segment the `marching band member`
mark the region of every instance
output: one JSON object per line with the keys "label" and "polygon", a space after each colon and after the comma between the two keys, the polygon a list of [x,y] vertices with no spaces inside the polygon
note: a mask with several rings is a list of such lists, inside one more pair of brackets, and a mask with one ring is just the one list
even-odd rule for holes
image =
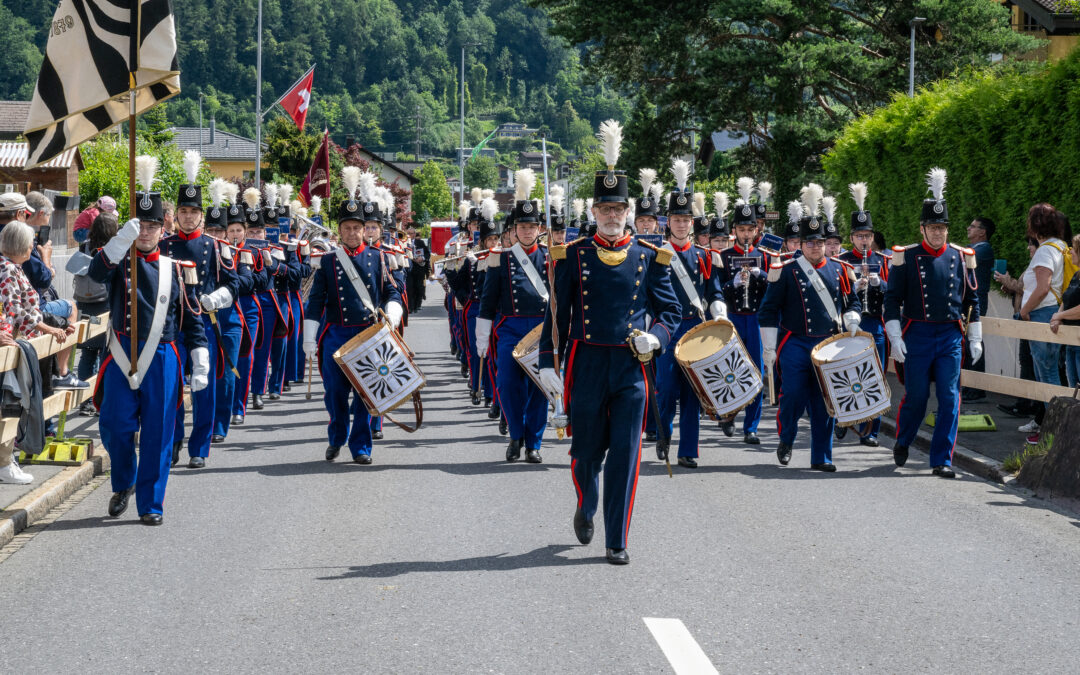
{"label": "marching band member", "polygon": [[[250,284],[245,284],[242,276],[237,304],[244,321],[245,341],[251,345],[246,353],[242,352],[237,364],[239,374],[232,401],[232,425],[243,425],[246,412],[246,407],[250,390],[256,349],[261,337],[262,323],[261,319],[262,313],[258,296],[268,287],[270,280],[268,268],[263,256],[264,251],[269,258],[269,250],[255,245],[265,245],[265,232],[257,220],[249,225],[243,204],[237,200],[239,186],[230,183],[231,197],[227,215],[227,240],[238,250],[240,265],[250,270],[251,276]],[[258,199],[258,192],[254,191],[256,203]]]}
{"label": "marching band member", "polygon": [[[878,252],[872,250],[874,233],[871,215],[865,208],[867,185],[861,182],[849,185],[849,190],[856,205],[856,211],[851,214],[851,238],[852,250],[841,254],[839,259],[851,265],[857,279],[853,290],[861,296],[862,314],[860,329],[872,335],[883,371],[887,368],[888,361],[883,317],[885,293],[888,277],[888,259]],[[877,447],[881,421],[880,416],[858,428],[861,444],[871,447]]]}
{"label": "marching band member", "polygon": [[540,452],[543,433],[547,425],[548,402],[543,393],[513,359],[513,348],[531,330],[542,322],[549,297],[546,269],[548,257],[547,247],[539,243],[540,207],[529,197],[537,179],[531,168],[515,171],[515,186],[514,231],[518,242],[508,249],[492,251],[489,255],[483,295],[475,330],[476,352],[481,359],[486,356],[492,334],[497,345],[496,390],[502,413],[506,417],[510,439],[505,455],[508,462],[517,461],[524,447],[527,463],[542,463]]}
{"label": "marching band member", "polygon": [[960,399],[959,382],[965,331],[972,360],[976,362],[983,352],[982,334],[974,273],[976,262],[973,251],[948,242],[948,213],[944,195],[946,172],[935,167],[928,174],[928,184],[933,197],[923,201],[920,223],[923,239],[919,244],[894,247],[885,300],[885,328],[891,344],[893,359],[905,365],[905,394],[898,411],[896,440],[893,450],[895,465],[904,466],[908,457],[908,449],[922,423],[929,395],[930,378],[934,379],[938,404],[929,460],[934,474],[947,478],[956,477],[951,463],[958,427]]}
{"label": "marching band member", "polygon": [[661,206],[661,198],[663,194],[663,185],[656,181],[657,170],[649,168],[642,168],[639,172],[639,180],[642,187],[642,197],[635,200],[636,204],[634,219],[635,228],[638,234],[647,235],[659,234],[659,218]]}
{"label": "marching band member", "polygon": [[[686,187],[690,168],[688,162],[676,159],[672,168],[677,188],[669,195],[667,209],[668,217],[666,242],[662,248],[672,253],[668,268],[671,282],[682,309],[678,326],[656,363],[656,378],[660,421],[668,431],[667,438],[671,437],[677,401],[679,410],[679,431],[678,465],[688,468],[697,468],[700,404],[693,387],[675,360],[674,347],[682,336],[706,319],[706,310],[712,319],[725,318],[727,313],[722,298],[719,269],[722,264],[719,253],[691,242],[691,231],[699,220],[708,221],[704,216],[704,193],[689,194]],[[664,459],[662,447],[657,445],[658,459]]]}
{"label": "marching band member", "polygon": [[[176,260],[194,262],[198,280],[192,291],[203,309],[202,321],[209,349],[210,371],[220,377],[226,373],[232,377],[228,364],[235,364],[240,349],[241,323],[234,309],[239,283],[230,246],[203,233],[202,187],[195,183],[201,159],[198,152],[189,150],[185,153],[184,167],[189,183],[179,186],[176,213],[177,231],[160,241],[161,253]],[[216,386],[209,386],[192,396],[192,429],[188,442],[189,468],[203,468],[208,456],[216,410]],[[184,411],[181,407],[175,416],[173,463],[177,463],[184,436]],[[185,348],[180,348],[181,362],[186,364],[188,355]]]}
{"label": "marching band member", "polygon": [[[271,364],[274,353],[274,337],[285,335],[289,314],[288,299],[278,294],[276,281],[289,273],[285,253],[280,247],[272,244],[266,238],[266,222],[276,223],[276,187],[267,184],[262,194],[257,188],[248,188],[243,194],[248,241],[258,241],[265,271],[265,282],[261,284],[257,299],[260,310],[258,337],[255,346],[250,378],[251,408],[258,411],[264,408],[263,396],[267,393]],[[262,208],[259,203],[264,195],[275,203]]]}
{"label": "marching band member", "polygon": [[296,324],[297,318],[290,300],[290,290],[294,285],[298,287],[301,282],[302,272],[301,263],[295,245],[290,246],[287,229],[281,226],[282,219],[288,219],[288,210],[278,203],[280,193],[279,186],[267,183],[264,187],[264,196],[266,200],[264,219],[268,226],[278,230],[278,249],[284,257],[284,269],[273,278],[274,289],[280,305],[282,322],[272,336],[269,363],[269,374],[267,384],[267,400],[279,400],[285,388],[287,365],[287,353],[291,332]]}
{"label": "marching band member", "polygon": [[[102,364],[94,399],[105,422],[99,425],[100,438],[112,461],[111,481],[113,492],[108,508],[109,516],[118,517],[126,510],[133,492],[141,522],[148,525],[163,524],[163,504],[172,455],[171,451],[176,411],[181,408],[183,382],[176,340],[183,336],[183,346],[192,366],[191,387],[196,396],[208,387],[210,368],[207,337],[197,316],[198,306],[185,287],[185,275],[192,283],[196,278],[194,265],[168,259],[157,249],[164,220],[160,193],[150,192],[158,162],[155,156],[136,157],[136,172],[143,191],[136,193],[135,214],[111,240],[96,253],[89,266],[88,277],[109,287],[110,325],[108,342],[110,354]],[[133,242],[137,250],[137,298],[138,360],[136,376],[130,376],[131,355],[130,248]],[[136,456],[136,434],[140,449]]]}
{"label": "marching band member", "polygon": [[566,243],[567,231],[567,227],[563,212],[565,193],[563,187],[559,185],[553,185],[550,189],[550,195],[549,200],[551,209],[550,220],[550,245],[562,245]]}
{"label": "marching band member", "polygon": [[779,443],[776,452],[781,465],[789,464],[800,417],[809,406],[811,425],[811,469],[832,473],[836,469],[831,455],[834,419],[829,416],[811,358],[811,351],[819,342],[841,330],[847,330],[853,335],[859,328],[861,307],[852,287],[854,279],[849,266],[824,256],[824,240],[827,227],[817,216],[822,194],[820,186],[812,184],[803,190],[804,214],[795,230],[802,238],[802,256],[773,264],[769,274],[769,285],[759,312],[763,344],[763,361],[768,369],[779,358],[782,382],[778,413]]}
{"label": "marching band member", "polygon": [[[286,293],[289,302],[291,318],[286,339],[286,348],[283,383],[282,387],[283,391],[289,391],[291,383],[302,384],[304,377],[304,358],[302,348],[303,303],[301,297],[301,289],[304,279],[309,278],[312,272],[310,261],[310,244],[299,237],[299,222],[294,220],[287,240],[282,243],[288,257],[295,257],[299,268],[299,274],[286,275],[287,288]],[[293,185],[285,183],[278,185],[278,218],[291,218],[301,215],[302,206],[299,201],[294,202],[290,199],[293,192]]]}
{"label": "marching band member", "polygon": [[705,197],[704,193],[694,193],[692,205],[692,221],[693,243],[697,246],[705,249],[709,248],[710,241],[709,234],[709,226],[711,219],[705,214]]}
{"label": "marching band member", "polygon": [[[754,182],[749,178],[740,178],[738,184],[742,203],[735,206],[732,221],[736,240],[735,244],[721,252],[722,266],[718,271],[728,312],[728,320],[732,322],[751,359],[765,380],[762,358],[761,332],[758,313],[768,288],[767,273],[767,259],[763,251],[757,248],[753,243],[758,234],[757,208],[748,202]],[[763,396],[760,392],[744,410],[743,431],[745,443],[753,445],[761,444],[756,434],[762,411]],[[721,421],[721,429],[728,438],[734,434],[734,417]]]}
{"label": "marching band member", "polygon": [[772,183],[765,181],[759,181],[757,187],[758,201],[756,207],[756,212],[757,232],[753,241],[753,245],[757,247],[765,233],[768,208],[771,201],[772,189]]}
{"label": "marching band member", "polygon": [[730,232],[726,215],[728,202],[728,197],[726,193],[717,191],[713,196],[714,208],[717,214],[710,219],[709,228],[709,247],[722,253],[728,246]]}
{"label": "marching band member", "polygon": [[499,210],[494,198],[486,198],[481,201],[481,220],[479,224],[480,247],[477,252],[469,253],[466,258],[462,275],[469,278],[469,294],[464,311],[465,321],[468,332],[470,388],[471,401],[473,405],[480,405],[482,395],[486,406],[491,407],[494,395],[490,376],[477,349],[477,339],[476,328],[484,290],[490,252],[496,248],[498,240],[494,218]]}
{"label": "marching band member", "polygon": [[[640,461],[641,438],[647,394],[644,367],[635,355],[660,351],[669,343],[680,322],[679,301],[671,285],[669,267],[674,253],[635,240],[624,232],[624,218],[629,200],[625,173],[615,171],[623,129],[611,119],[601,125],[600,136],[608,171],[598,171],[594,182],[596,235],[554,249],[555,265],[555,307],[548,306],[539,351],[540,377],[553,397],[565,395],[572,435],[571,468],[578,499],[573,528],[580,543],[589,544],[593,535],[593,519],[600,499],[599,472],[604,471],[604,518],[607,561],[613,564],[628,564],[627,542]],[[556,362],[567,362],[563,378],[555,370]],[[654,316],[651,327],[646,324],[646,312]],[[553,351],[557,341],[560,353]]]}
{"label": "marching band member", "polygon": [[333,358],[334,352],[356,335],[379,320],[377,310],[381,309],[395,328],[403,316],[400,292],[391,280],[388,257],[385,253],[364,243],[364,229],[369,225],[381,226],[381,209],[369,193],[357,196],[362,173],[358,167],[348,166],[342,170],[342,181],[346,190],[346,198],[338,207],[340,247],[321,258],[305,309],[304,350],[309,358],[317,358],[325,388],[324,401],[329,414],[327,460],[333,461],[347,442],[354,462],[370,465],[372,448],[371,418],[362,400]]}

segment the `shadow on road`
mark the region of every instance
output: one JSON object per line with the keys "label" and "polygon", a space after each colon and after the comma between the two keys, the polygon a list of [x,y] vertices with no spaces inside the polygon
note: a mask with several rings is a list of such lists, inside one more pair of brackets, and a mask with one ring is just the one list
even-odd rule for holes
{"label": "shadow on road", "polygon": [[509,571],[521,569],[599,564],[605,560],[601,557],[591,558],[567,558],[557,555],[579,547],[566,545],[548,545],[526,553],[511,555],[506,553],[443,561],[420,561],[390,562],[351,567],[337,576],[318,577],[318,579],[332,581],[359,578],[386,578],[399,576],[410,573],[435,572]]}
{"label": "shadow on road", "polygon": [[364,473],[390,471],[440,471],[451,474],[464,476],[518,472],[536,472],[565,469],[569,466],[565,464],[559,465],[530,464],[522,462],[509,463],[502,461],[478,462],[402,464],[385,464],[359,465],[347,460],[332,462],[318,460],[268,465],[220,467],[209,466],[205,468],[190,471],[174,469],[170,474],[170,478],[194,475],[221,473],[226,474],[255,472],[268,477],[284,477],[307,475],[339,474],[345,472]]}

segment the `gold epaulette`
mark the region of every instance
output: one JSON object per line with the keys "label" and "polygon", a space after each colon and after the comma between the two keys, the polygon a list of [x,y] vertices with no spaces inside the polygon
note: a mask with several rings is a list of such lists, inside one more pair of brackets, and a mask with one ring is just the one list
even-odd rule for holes
{"label": "gold epaulette", "polygon": [[962,246],[954,243],[950,243],[951,246],[962,254],[964,259],[965,268],[972,270],[976,268],[977,264],[974,249]]}
{"label": "gold epaulette", "polygon": [[645,247],[656,252],[656,261],[660,264],[666,266],[670,265],[673,255],[671,251],[656,246],[647,242],[639,240],[637,243],[644,247]]}
{"label": "gold epaulette", "polygon": [[563,245],[554,245],[549,248],[549,252],[551,256],[554,260],[560,261],[565,259],[567,254],[567,248],[565,244]]}

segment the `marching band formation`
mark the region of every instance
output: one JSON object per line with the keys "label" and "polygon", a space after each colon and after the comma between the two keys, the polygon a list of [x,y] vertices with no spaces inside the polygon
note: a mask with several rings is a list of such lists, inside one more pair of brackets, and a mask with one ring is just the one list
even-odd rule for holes
{"label": "marching band formation", "polygon": [[[678,418],[677,465],[691,470],[698,466],[700,426],[711,417],[730,438],[741,414],[743,443],[756,445],[765,396],[777,402],[779,464],[789,464],[801,417],[810,414],[810,468],[833,473],[833,443],[851,428],[866,446],[877,446],[881,415],[892,405],[885,369],[891,354],[905,388],[893,453],[896,466],[904,466],[935,382],[938,405],[930,462],[934,474],[949,478],[959,412],[959,374],[964,347],[976,360],[982,349],[972,251],[949,243],[944,170],[930,170],[919,243],[876,251],[865,183],[852,184],[851,249],[842,250],[834,197],[812,182],[788,206],[782,233],[767,232],[766,223],[774,218],[771,184],[740,177],[733,205],[722,191],[712,195],[713,214],[707,214],[706,195],[689,189],[690,166],[680,159],[671,166],[676,185],[667,195],[652,168],[640,171],[640,196],[631,199],[627,175],[618,169],[622,129],[608,120],[598,133],[607,169],[596,173],[591,200],[569,199],[559,186],[543,186],[544,199],[533,198],[538,179],[529,168],[515,172],[515,205],[500,223],[494,193],[475,188],[460,205],[458,229],[441,262],[452,355],[458,359],[472,406],[484,405],[507,440],[505,460],[541,463],[546,427],[570,438],[571,476],[578,497],[572,525],[580,543],[590,543],[602,499],[606,557],[611,564],[628,564],[627,544],[644,440],[664,463]],[[333,462],[345,445],[356,463],[369,464],[385,418],[411,432],[421,424],[424,378],[403,338],[410,305],[406,277],[414,245],[396,229],[394,197],[370,173],[346,166],[341,179],[346,193],[335,210],[339,243],[332,247],[320,219],[291,198],[291,185],[244,190],[217,178],[210,183],[208,210],[195,179],[201,159],[193,152],[187,158],[188,183],[179,189],[176,233],[161,240],[161,194],[153,192],[154,160],[138,158],[136,215],[94,258],[89,274],[110,287],[109,351],[94,399],[102,411],[101,438],[113,461],[111,515],[120,516],[134,493],[142,522],[161,524],[166,480],[187,438],[190,468],[204,467],[212,444],[222,442],[247,413],[303,381],[305,358],[320,371],[328,417],[326,459]],[[410,402],[417,421],[413,428],[393,419],[391,413]],[[185,378],[191,389],[190,434],[180,400]],[[131,336],[138,331],[137,367],[132,375]]]}

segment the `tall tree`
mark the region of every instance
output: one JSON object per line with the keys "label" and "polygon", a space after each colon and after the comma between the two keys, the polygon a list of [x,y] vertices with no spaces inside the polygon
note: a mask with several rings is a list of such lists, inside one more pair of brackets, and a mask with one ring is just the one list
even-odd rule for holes
{"label": "tall tree", "polygon": [[436,162],[430,161],[424,164],[417,173],[418,182],[413,186],[412,208],[416,216],[415,220],[421,226],[429,223],[434,219],[452,217],[453,202],[446,178],[442,170]]}

